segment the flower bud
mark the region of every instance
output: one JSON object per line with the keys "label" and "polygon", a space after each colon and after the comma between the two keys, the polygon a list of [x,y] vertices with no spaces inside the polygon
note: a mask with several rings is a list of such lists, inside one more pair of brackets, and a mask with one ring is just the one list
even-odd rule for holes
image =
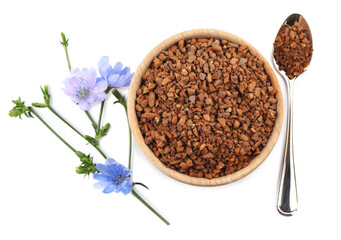
{"label": "flower bud", "polygon": [[75,153],[81,158],[81,162],[80,166],[76,168],[76,173],[81,174],[83,174],[88,175],[92,173],[97,172],[96,167],[95,169],[96,165],[93,161],[91,156],[90,155],[86,156],[86,155],[78,151]]}
{"label": "flower bud", "polygon": [[108,122],[99,132],[96,136],[95,138],[96,140],[106,135],[110,127],[110,125]]}
{"label": "flower bud", "polygon": [[90,144],[94,146],[98,146],[98,141],[94,138],[90,136],[86,135],[84,137]]}
{"label": "flower bud", "polygon": [[21,99],[19,96],[18,100],[14,100],[12,101],[15,105],[9,112],[9,116],[12,117],[19,117],[21,120],[21,115],[23,114],[27,117],[34,117],[31,114],[31,108],[26,106],[24,101],[21,101]]}
{"label": "flower bud", "polygon": [[43,108],[47,107],[46,104],[40,103],[32,103],[32,106],[39,108]]}
{"label": "flower bud", "polygon": [[76,151],[76,155],[81,159],[85,158],[87,156],[85,154],[79,151]]}

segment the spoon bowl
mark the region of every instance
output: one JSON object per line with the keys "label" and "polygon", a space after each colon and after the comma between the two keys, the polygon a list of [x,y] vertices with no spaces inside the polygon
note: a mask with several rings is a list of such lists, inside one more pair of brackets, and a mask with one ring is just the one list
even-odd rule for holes
{"label": "spoon bowl", "polygon": [[[273,55],[273,64],[278,72],[285,78],[294,79],[303,74],[306,70],[311,61],[312,57],[313,50],[313,43],[311,31],[307,22],[302,15],[296,13],[290,15],[283,23],[280,28],[277,34],[274,45]],[[298,46],[297,47],[287,46],[286,45],[287,49],[284,48],[285,44],[278,47],[279,51],[275,51],[276,45],[276,41],[283,31],[289,31],[288,29],[296,27],[298,32],[300,32],[300,35],[297,35],[296,39],[290,41],[295,41],[302,44],[298,44],[294,43]],[[296,63],[301,60],[302,62],[304,59],[304,63],[300,64],[302,68],[302,72],[296,73],[293,77],[289,77],[285,69],[289,67],[284,65],[288,63],[279,61],[281,60],[283,61],[284,59],[275,59],[282,56],[278,56],[281,49],[280,48],[287,52],[285,60],[291,60]],[[293,38],[291,32],[288,34],[291,39]],[[301,52],[305,50],[307,52]]]}
{"label": "spoon bowl", "polygon": [[298,207],[298,203],[296,179],[294,160],[293,133],[293,98],[294,82],[296,78],[306,71],[312,57],[312,37],[310,29],[305,19],[299,14],[292,14],[283,23],[276,37],[273,52],[273,63],[276,69],[286,82],[288,94],[288,105],[287,128],[284,153],[278,189],[277,204],[277,209],[282,215],[291,216],[297,212]]}

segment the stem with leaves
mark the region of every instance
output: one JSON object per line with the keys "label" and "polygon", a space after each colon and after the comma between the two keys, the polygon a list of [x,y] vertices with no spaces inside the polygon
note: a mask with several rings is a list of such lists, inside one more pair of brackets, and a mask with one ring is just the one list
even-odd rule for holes
{"label": "stem with leaves", "polygon": [[96,135],[98,135],[100,131],[101,127],[101,123],[103,111],[104,110],[105,100],[104,100],[101,102],[100,111],[98,122],[96,131]]}
{"label": "stem with leaves", "polygon": [[[65,50],[65,53],[68,65],[69,71],[71,74],[71,66],[68,52],[69,40],[70,39],[66,39],[66,37],[64,33],[62,32],[61,31],[62,41],[60,41],[61,44]],[[98,136],[100,129],[100,123],[103,109],[101,109],[100,116],[99,124],[97,125],[88,111],[85,111],[85,113],[90,121],[95,131],[96,135],[96,137]]]}
{"label": "stem with leaves", "polygon": [[[113,89],[113,94],[117,99],[118,100],[114,103],[119,103],[123,106],[125,110],[128,123],[129,139],[129,148],[128,165],[128,169],[131,169],[131,163],[132,141],[132,135],[131,130],[128,119],[128,114],[126,101],[125,99],[117,89]],[[157,216],[165,223],[168,225],[171,224],[164,218],[153,208],[134,190],[134,186],[135,184],[139,184],[146,187],[144,184],[139,183],[135,183],[132,187],[132,195],[135,197],[150,210]],[[85,112],[88,117],[90,120],[96,132],[96,138],[100,135],[101,127],[102,114],[103,112],[105,101],[101,101],[101,106],[100,113],[97,126],[96,124],[90,115],[87,111]],[[68,40],[66,40],[65,36],[62,32],[63,43],[62,44],[64,47],[66,52],[68,64],[70,69],[69,57],[67,52]],[[97,139],[94,139],[88,136],[84,137],[92,144],[96,147],[98,143]]]}
{"label": "stem with leaves", "polygon": [[[9,113],[10,117],[19,117],[21,120],[21,115],[25,114],[24,115],[29,118],[33,118],[33,115],[40,120],[56,137],[60,140],[71,150],[78,156],[82,164],[77,168],[76,172],[80,174],[84,174],[88,175],[91,173],[98,172],[95,167],[97,165],[93,161],[91,156],[78,151],[74,148],[62,137],[36,112],[32,106],[41,108],[46,108],[49,103],[49,95],[44,95],[45,104],[41,103],[34,103],[30,106],[26,106],[24,101],[21,101],[20,96],[18,100],[11,101],[16,105]],[[46,93],[48,93],[48,89],[46,85],[42,91],[46,90]]]}
{"label": "stem with leaves", "polygon": [[68,53],[68,43],[69,39],[66,39],[65,35],[62,31],[61,35],[62,37],[62,41],[60,42],[63,47],[65,50],[65,52],[67,60],[69,71],[70,73],[71,71],[71,66]]}
{"label": "stem with leaves", "polygon": [[[106,156],[100,148],[98,143],[97,139],[95,139],[86,135],[84,135],[80,132],[66,120],[59,114],[57,112],[51,105],[50,102],[50,97],[51,97],[49,92],[48,85],[45,85],[43,89],[43,87],[40,87],[44,97],[44,103],[33,103],[32,106],[40,108],[44,108],[46,107],[61,120],[68,126],[72,129],[79,135],[86,140],[97,149],[100,154],[105,158],[106,158]],[[101,136],[105,134],[106,133],[102,133]]]}
{"label": "stem with leaves", "polygon": [[131,130],[128,119],[127,104],[125,99],[117,89],[114,89],[113,94],[117,99],[118,100],[114,102],[114,104],[118,103],[122,105],[124,107],[126,114],[128,124],[129,138],[129,149],[128,164],[128,168],[131,169],[131,160],[132,142],[132,135]]}
{"label": "stem with leaves", "polygon": [[[100,117],[99,115],[98,126],[94,121],[88,111],[84,111],[90,120],[96,132],[96,137],[94,138],[82,134],[53,109],[50,103],[50,95],[48,89],[48,85],[41,89],[43,93],[45,103],[33,103],[32,106],[27,107],[24,102],[20,99],[12,101],[15,105],[10,111],[9,114],[12,117],[19,117],[20,119],[23,114],[28,117],[37,117],[52,133],[80,158],[81,164],[77,169],[76,173],[83,174],[88,174],[97,172],[99,171],[95,169],[96,165],[93,161],[91,156],[78,151],[74,148],[50,126],[34,109],[33,107],[43,108],[47,108],[72,129],[79,135],[85,139],[97,149],[105,159],[106,157],[99,147],[98,138],[105,135],[111,125],[107,124],[101,129],[101,120],[105,102],[103,101],[101,104]],[[134,185],[141,185],[147,188],[144,184],[138,182],[134,182],[131,189],[133,197],[135,197],[165,223],[168,225],[171,224],[164,218],[140,196],[134,189]],[[127,106],[125,99],[119,92],[116,88],[113,93],[118,100],[114,103],[120,103],[124,107],[128,121]],[[69,71],[71,72],[71,66],[68,54],[68,39],[66,39],[65,34],[61,33],[63,41],[61,43],[64,47],[68,64]],[[132,139],[130,126],[128,120],[129,138],[129,151],[128,168],[131,169],[131,161]]]}

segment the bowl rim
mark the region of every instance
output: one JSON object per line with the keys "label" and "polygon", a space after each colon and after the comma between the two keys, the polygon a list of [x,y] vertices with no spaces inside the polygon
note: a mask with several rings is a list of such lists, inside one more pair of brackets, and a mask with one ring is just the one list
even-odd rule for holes
{"label": "bowl rim", "polygon": [[[147,158],[161,171],[170,177],[184,183],[200,186],[216,186],[234,182],[248,175],[261,165],[270,153],[275,145],[279,136],[281,130],[283,118],[283,100],[280,85],[274,72],[267,60],[250,44],[244,40],[230,33],[224,31],[212,29],[195,29],[179,33],[172,36],[163,41],[150,51],[137,68],[131,82],[128,94],[128,100],[127,107],[129,124],[135,140],[137,144]],[[136,97],[136,93],[140,86],[142,81],[141,80],[143,75],[150,65],[153,59],[158,56],[160,52],[167,49],[182,39],[190,39],[192,38],[212,38],[225,39],[229,41],[243,45],[247,45],[251,54],[255,56],[260,60],[264,62],[264,67],[266,72],[269,77],[273,87],[277,90],[276,98],[277,100],[277,117],[270,137],[266,145],[259,154],[252,160],[248,166],[237,171],[231,174],[216,178],[209,179],[194,177],[187,175],[166,167],[155,155],[150,148],[146,145],[138,124],[135,107]]]}

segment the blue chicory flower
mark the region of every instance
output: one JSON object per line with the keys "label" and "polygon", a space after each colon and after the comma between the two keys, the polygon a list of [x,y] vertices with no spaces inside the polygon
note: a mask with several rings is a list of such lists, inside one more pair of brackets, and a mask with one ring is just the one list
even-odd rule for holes
{"label": "blue chicory flower", "polygon": [[105,164],[97,164],[96,169],[101,173],[94,173],[94,179],[100,181],[94,184],[95,188],[104,188],[102,193],[110,193],[114,191],[117,192],[122,192],[123,194],[127,194],[131,192],[132,180],[129,176],[131,175],[132,171],[128,169],[121,164],[117,162],[111,158],[107,158]]}
{"label": "blue chicory flower", "polygon": [[105,56],[104,56],[99,60],[98,65],[99,72],[101,76],[101,77],[97,78],[97,82],[103,81],[104,79],[107,83],[108,81],[108,86],[111,87],[117,88],[122,87],[129,86],[133,76],[133,73],[130,73],[130,68],[125,66],[122,70],[123,65],[121,62],[117,62],[113,68],[112,67],[109,63],[109,57]]}
{"label": "blue chicory flower", "polygon": [[77,68],[72,71],[70,77],[66,78],[64,82],[65,88],[63,89],[65,94],[71,97],[72,101],[80,106],[80,109],[86,111],[90,109],[95,102],[104,100],[106,96],[105,90],[107,89],[108,85],[106,81],[97,82],[96,79],[97,74],[95,69],[91,68],[83,68],[81,71]]}

